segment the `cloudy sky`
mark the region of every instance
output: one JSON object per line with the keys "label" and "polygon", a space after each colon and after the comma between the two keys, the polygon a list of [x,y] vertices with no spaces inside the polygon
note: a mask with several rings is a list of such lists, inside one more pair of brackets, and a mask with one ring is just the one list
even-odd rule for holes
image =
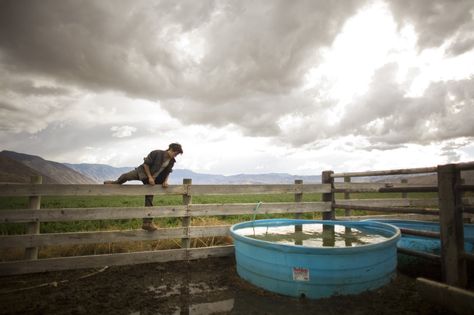
{"label": "cloudy sky", "polygon": [[59,162],[109,164],[115,166],[137,166],[151,149],[166,149],[170,142],[180,142],[185,149],[176,166],[198,172],[223,174],[283,172],[302,175],[317,174],[328,168],[337,172],[433,166],[444,163],[474,160],[474,0],[411,0],[253,1],[189,1],[0,0],[0,149],[38,155]]}

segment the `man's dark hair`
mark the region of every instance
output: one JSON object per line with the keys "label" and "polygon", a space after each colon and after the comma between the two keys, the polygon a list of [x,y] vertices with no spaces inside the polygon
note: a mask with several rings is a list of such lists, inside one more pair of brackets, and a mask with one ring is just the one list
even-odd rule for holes
{"label": "man's dark hair", "polygon": [[173,150],[171,151],[177,152],[181,154],[183,154],[182,146],[178,143],[171,143],[169,146],[168,150]]}

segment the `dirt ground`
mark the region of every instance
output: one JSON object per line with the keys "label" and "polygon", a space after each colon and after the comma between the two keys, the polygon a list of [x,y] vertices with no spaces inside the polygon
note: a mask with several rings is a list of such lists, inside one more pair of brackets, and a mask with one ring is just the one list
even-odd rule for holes
{"label": "dirt ground", "polygon": [[450,314],[446,310],[423,300],[417,293],[413,276],[400,272],[392,283],[380,289],[355,296],[342,296],[316,300],[302,299],[287,297],[263,291],[240,279],[236,272],[234,257],[225,257],[186,262],[173,262],[108,268],[104,270],[94,269],[57,272],[17,276],[1,277],[0,302],[0,314],[128,314],[133,315],[158,314],[344,314]]}

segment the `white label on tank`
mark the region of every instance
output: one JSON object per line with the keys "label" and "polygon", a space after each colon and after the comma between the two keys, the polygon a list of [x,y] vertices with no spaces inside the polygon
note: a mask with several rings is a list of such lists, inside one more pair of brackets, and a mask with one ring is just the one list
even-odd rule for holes
{"label": "white label on tank", "polygon": [[301,268],[297,267],[293,267],[293,280],[296,281],[309,281],[309,269]]}

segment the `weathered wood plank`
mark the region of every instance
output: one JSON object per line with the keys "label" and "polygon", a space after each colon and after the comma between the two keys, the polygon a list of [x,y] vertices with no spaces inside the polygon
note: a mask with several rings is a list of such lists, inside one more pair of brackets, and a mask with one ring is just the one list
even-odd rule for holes
{"label": "weathered wood plank", "polygon": [[472,191],[470,192],[474,191],[474,185],[458,185],[457,188],[462,191]]}
{"label": "weathered wood plank", "polygon": [[40,185],[28,184],[0,184],[0,196],[124,196],[147,195],[182,195],[185,191],[185,187],[181,185],[171,185],[165,189],[160,185],[91,185],[77,184],[73,185],[55,184],[44,184]]}
{"label": "weathered wood plank", "polygon": [[[40,209],[41,203],[41,196],[30,196],[28,199],[29,209],[36,210]],[[30,260],[34,260],[38,259],[38,247],[30,247],[25,248],[25,259]],[[28,234],[40,234],[40,222],[28,222],[26,232]],[[31,184],[38,185],[42,184],[42,176],[31,176],[30,181],[31,179]]]}
{"label": "weathered wood plank", "polygon": [[409,199],[393,198],[387,199],[338,199],[336,202],[341,205],[359,205],[391,207],[438,207],[438,198],[422,199]]}
{"label": "weathered wood plank", "polygon": [[430,186],[413,184],[405,183],[334,183],[335,192],[437,192],[437,186]]}
{"label": "weathered wood plank", "polygon": [[[345,192],[344,195],[344,199],[347,200],[351,199],[350,193],[349,192]],[[345,216],[350,216],[352,215],[352,211],[350,209],[346,209],[345,212]],[[351,177],[345,176],[344,178],[344,182],[346,183],[350,183],[351,181]]]}
{"label": "weathered wood plank", "polygon": [[298,193],[321,193],[330,192],[331,188],[330,185],[318,184],[292,185],[294,184],[281,184],[277,185],[271,184],[273,185],[194,185],[189,187],[189,193],[192,195],[228,195],[251,194],[272,194],[289,193],[293,194]]}
{"label": "weathered wood plank", "polygon": [[323,202],[327,202],[331,204],[331,210],[322,214],[322,219],[325,220],[335,220],[335,209],[334,204],[335,200],[334,187],[334,178],[332,177],[333,173],[333,171],[323,171],[322,174],[322,181],[323,183],[331,186],[331,191],[327,193],[324,193],[321,198]]}
{"label": "weathered wood plank", "polygon": [[412,174],[431,173],[435,173],[438,169],[435,167],[427,167],[423,168],[400,169],[388,170],[372,171],[358,172],[354,172],[338,173],[332,174],[332,178],[341,177],[363,177],[374,176],[395,175]]}
{"label": "weathered wood plank", "polygon": [[429,198],[425,199],[408,199],[408,200],[410,204],[409,206],[416,207],[429,207],[438,208],[439,203],[438,198]]}
{"label": "weathered wood plank", "polygon": [[437,215],[429,216],[431,215],[409,214],[386,214],[382,215],[378,214],[376,215],[363,215],[357,216],[343,217],[342,221],[343,220],[355,220],[376,219],[387,219],[408,220],[424,220],[429,221],[436,222],[440,221]]}
{"label": "weathered wood plank", "polygon": [[4,236],[0,236],[0,248],[11,248],[36,247],[62,245],[75,245],[124,242],[139,241],[145,241],[169,239],[209,237],[216,236],[229,236],[229,225],[222,226],[197,226],[189,228],[189,236],[186,232],[186,228],[182,227],[176,228],[161,228],[154,232],[139,230],[108,231],[86,232],[55,233],[41,234],[10,235]]}
{"label": "weathered wood plank", "polygon": [[428,231],[416,230],[412,229],[400,228],[400,230],[402,233],[403,234],[410,235],[421,236],[426,237],[439,239],[440,237],[440,233],[436,232]]}
{"label": "weathered wood plank", "polygon": [[455,164],[456,169],[459,170],[474,170],[474,161],[470,162],[460,163]]}
{"label": "weathered wood plank", "polygon": [[309,184],[298,186],[289,184],[287,185],[193,185],[189,186],[183,185],[171,185],[167,188],[163,188],[159,185],[73,185],[51,184],[34,185],[32,184],[0,184],[0,196],[108,196],[163,195],[183,195],[188,190],[190,194],[197,195],[204,195],[208,194],[212,195],[235,194],[265,194],[288,193],[322,193],[330,191],[330,186],[321,184]]}
{"label": "weathered wood plank", "polygon": [[189,237],[192,238],[213,237],[225,236],[229,236],[230,235],[229,230],[231,226],[232,225],[223,225],[219,226],[191,226],[189,232]]}
{"label": "weathered wood plank", "polygon": [[474,214],[474,207],[470,206],[462,206],[461,208],[463,212],[471,214]]}
{"label": "weathered wood plank", "polygon": [[34,221],[45,222],[72,221],[91,220],[126,219],[152,217],[180,217],[186,215],[186,206],[182,205],[173,205],[169,206],[149,207],[92,208],[70,208],[48,209],[30,210],[32,209],[10,209],[0,211],[0,223],[19,222],[36,222]]}
{"label": "weathered wood plank", "polygon": [[462,199],[462,203],[465,205],[474,205],[474,197],[463,197]]}
{"label": "weathered wood plank", "polygon": [[416,285],[417,283],[417,291],[423,298],[432,303],[443,306],[456,314],[463,314],[470,315],[474,314],[474,292],[466,290],[456,287],[423,278],[417,278]]}
{"label": "weathered wood plank", "polygon": [[374,211],[381,212],[404,213],[413,213],[431,215],[438,215],[439,211],[435,210],[431,210],[422,208],[410,208],[388,207],[381,207],[373,206],[359,205],[345,205],[338,204],[334,205],[335,208],[348,209],[357,210]]}
{"label": "weathered wood plank", "polygon": [[[48,209],[30,210],[32,209],[10,209],[0,211],[0,223],[27,222],[58,222],[90,220],[126,219],[150,217],[180,217],[188,215],[195,216],[220,215],[252,214],[256,204],[250,204],[200,204],[178,205],[151,207],[131,207],[109,208],[70,208]],[[300,203],[264,203],[258,210],[257,214],[280,213],[309,212],[321,212],[328,211],[328,204],[323,202],[304,202]]]}
{"label": "weathered wood plank", "polygon": [[[295,193],[294,195],[294,199],[295,203],[299,203],[303,201],[303,193]],[[296,213],[295,214],[295,219],[301,219],[303,214],[304,213],[298,212]],[[294,181],[295,185],[303,185],[303,180],[299,180],[299,179]],[[295,226],[295,230],[296,228],[299,232],[301,227],[300,225],[299,225]]]}
{"label": "weathered wood plank", "polygon": [[467,267],[465,259],[463,259],[462,254],[464,246],[464,234],[462,212],[460,208],[462,204],[461,195],[456,189],[461,181],[460,175],[460,171],[456,169],[455,164],[438,165],[438,175],[440,219],[441,249],[443,277],[447,284],[462,287],[467,286]]}
{"label": "weathered wood plank", "polygon": [[[252,203],[239,204],[236,203],[232,204],[193,204],[189,205],[191,216],[204,216],[227,215],[253,214],[256,204]],[[258,214],[281,213],[289,213],[322,212],[330,211],[330,203],[322,202],[309,202],[293,203],[262,203],[256,212]]]}
{"label": "weathered wood plank", "polygon": [[88,232],[53,233],[34,235],[24,234],[26,235],[16,235],[0,236],[0,248],[10,248],[26,246],[42,246],[82,244],[108,243],[115,242],[138,241],[159,240],[163,239],[180,238],[185,235],[184,228],[162,228],[154,232],[150,232],[141,230],[110,231]]}
{"label": "weathered wood plank", "polygon": [[230,256],[234,254],[234,246],[232,245],[228,245],[224,246],[205,247],[201,248],[193,248],[188,250],[188,259],[192,260],[209,258],[210,257],[221,257]]}
{"label": "weathered wood plank", "polygon": [[33,261],[22,261],[4,262],[0,263],[0,275],[7,275],[33,273],[50,271],[94,268],[106,266],[131,265],[135,264],[148,263],[163,262],[181,260],[185,259],[185,249],[174,249],[172,250],[166,250],[126,253],[121,253],[98,255],[78,256],[57,258],[41,259]]}
{"label": "weathered wood plank", "polygon": [[191,218],[189,214],[189,207],[188,205],[192,203],[192,197],[189,193],[189,188],[191,184],[192,186],[192,180],[190,179],[183,179],[183,185],[187,185],[185,186],[188,187],[187,192],[186,194],[183,194],[182,199],[183,203],[186,207],[186,212],[185,216],[183,216],[181,220],[186,235],[181,240],[181,247],[184,248],[189,248],[190,246],[190,241],[188,237],[187,236],[189,232],[189,228],[191,223]]}
{"label": "weathered wood plank", "polygon": [[[10,275],[32,273],[51,271],[93,268],[108,266],[130,265],[139,264],[186,260],[186,256],[190,259],[199,259],[209,257],[216,257],[232,255],[234,251],[233,245],[221,246],[201,248],[164,250],[140,252],[123,253],[87,256],[79,256],[59,258],[42,259],[31,261],[20,261],[4,262],[0,263],[0,275]],[[188,250],[189,255],[185,255]]]}
{"label": "weathered wood plank", "polygon": [[430,253],[413,250],[405,248],[402,248],[398,247],[397,250],[398,253],[400,253],[412,256],[423,258],[428,260],[440,262],[441,261],[441,257],[438,255]]}
{"label": "weathered wood plank", "polygon": [[474,262],[474,254],[467,252],[463,252],[463,257],[467,260]]}

